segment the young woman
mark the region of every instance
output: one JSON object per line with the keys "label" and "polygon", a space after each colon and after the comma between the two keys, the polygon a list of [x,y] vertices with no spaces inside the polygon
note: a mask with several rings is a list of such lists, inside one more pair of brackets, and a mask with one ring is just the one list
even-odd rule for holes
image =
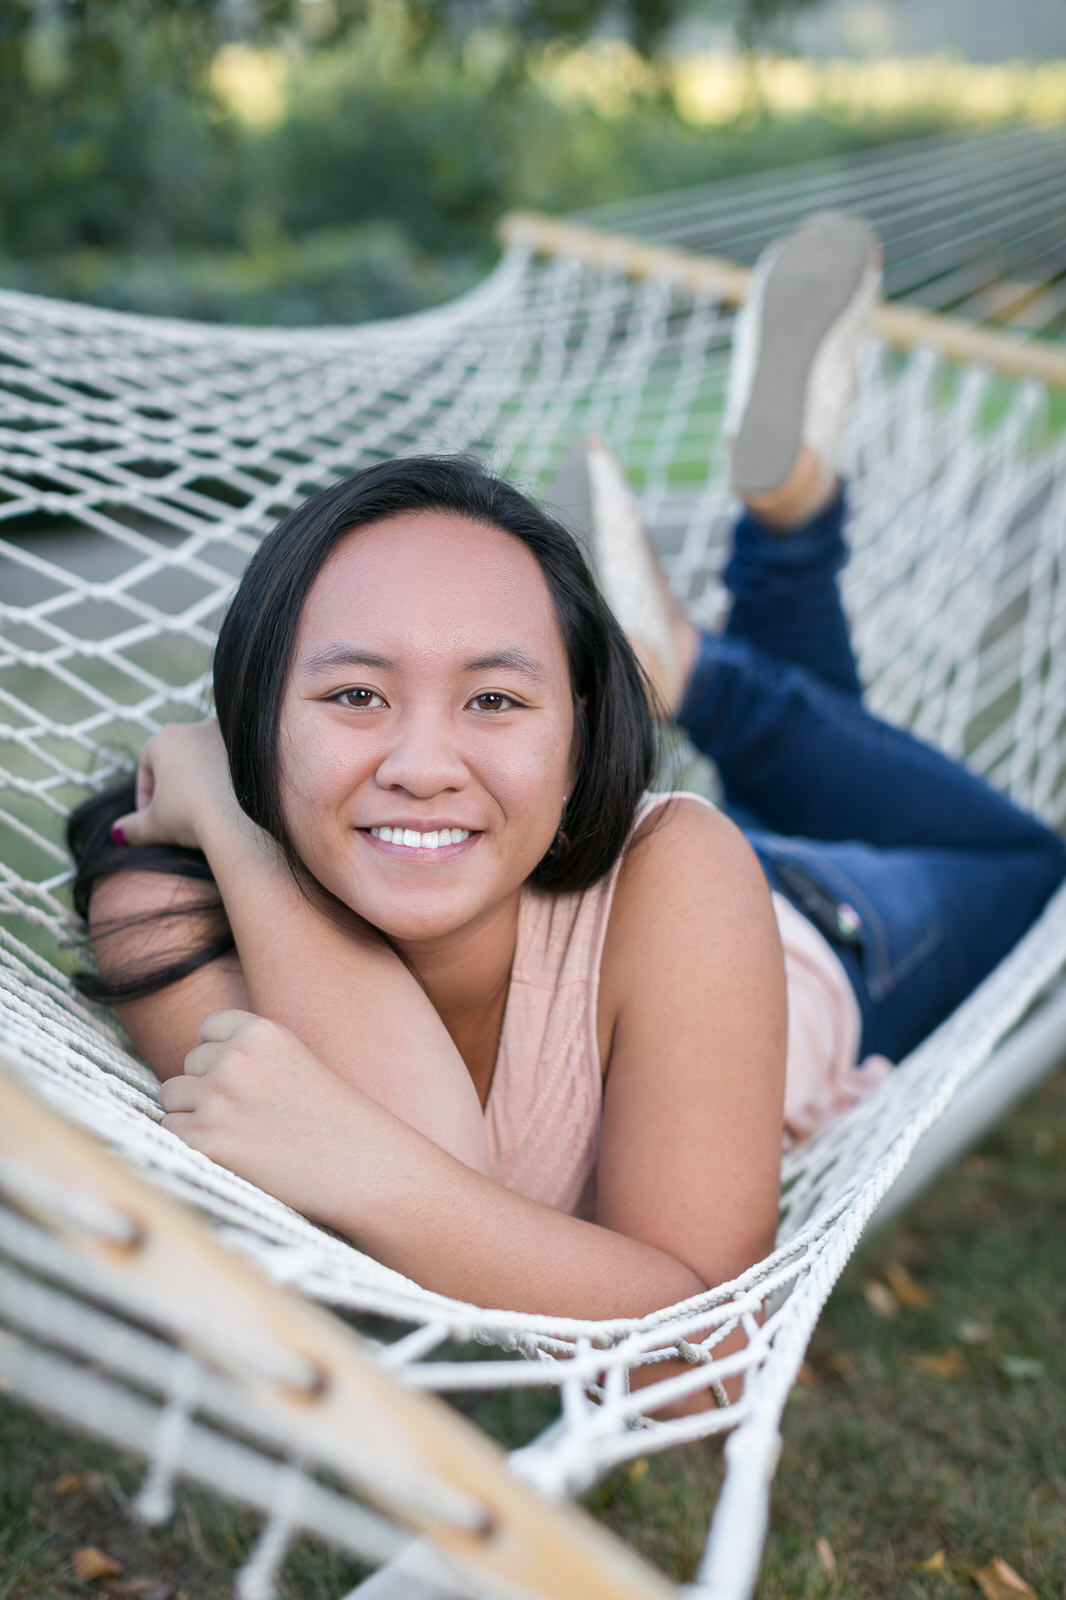
{"label": "young woman", "polygon": [[748,833],[695,797],[646,797],[655,746],[645,678],[572,539],[554,519],[472,463],[427,458],[382,463],[316,496],[284,521],[253,558],[221,631],[215,665],[216,721],[165,728],[144,749],[135,786],[83,806],[70,831],[101,981],[88,989],[113,1003],[137,1049],[159,1075],[166,1128],[429,1288],[486,1305],[578,1317],[642,1314],[738,1274],[772,1246],[784,1115],[793,1138],[825,1120],[903,1054],[956,1005],[1017,939],[1066,872],[1063,843],[965,770],[865,712],[834,577],[845,556],[832,450],[849,389],[853,344],[876,286],[876,249],[861,223],[830,216],[800,231],[762,263],[737,342],[730,419],[733,479],[746,503],[725,577],[734,605],[723,636],[698,635],[661,586],[657,639],[636,639],[668,710],[714,760]]}

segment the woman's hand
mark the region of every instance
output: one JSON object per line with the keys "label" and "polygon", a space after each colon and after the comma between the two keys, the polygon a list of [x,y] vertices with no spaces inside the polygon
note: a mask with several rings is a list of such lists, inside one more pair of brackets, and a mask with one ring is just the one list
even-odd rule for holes
{"label": "woman's hand", "polygon": [[[179,1068],[208,1009],[238,1005],[278,1025],[290,1056],[304,1063],[292,1082],[327,1071],[340,1116],[354,1116],[352,1105],[371,1106],[387,1124],[378,1130],[391,1155],[396,1150],[395,1124],[405,1125],[477,1171],[489,1170],[488,1140],[478,1096],[462,1058],[422,987],[378,931],[339,904],[326,907],[298,882],[276,842],[238,808],[217,724],[212,721],[165,727],[146,746],[141,763],[137,810],[119,821],[130,845],[166,842],[201,849],[217,886],[236,947],[236,980],[244,994],[230,999],[235,983],[194,976],[158,995],[122,1008],[133,1043],[156,1072],[190,1095],[196,1067]],[[109,917],[174,908],[171,889],[162,897],[150,882],[143,895],[120,891],[107,903]],[[271,1171],[254,1166],[255,1141],[232,1150],[220,1144],[216,1159],[280,1194]],[[199,1099],[163,1102],[175,1115],[199,1111]],[[158,940],[165,946],[181,925],[160,919]],[[309,1149],[331,1119],[317,1121],[307,1134]],[[301,1205],[297,1186],[282,1197]],[[198,1137],[201,1120],[183,1124]],[[277,1037],[268,1058],[276,1064]]]}
{"label": "woman's hand", "polygon": [[113,831],[117,841],[133,845],[164,844],[203,848],[203,825],[209,816],[236,818],[239,814],[230,779],[227,759],[216,719],[197,722],[163,726],[145,745],[138,764],[136,787],[136,811],[118,820]]}
{"label": "woman's hand", "polygon": [[327,1221],[342,1199],[350,1224],[358,1174],[374,1168],[382,1155],[383,1120],[394,1121],[365,1095],[324,1066],[288,1029],[247,1011],[233,1009],[210,1012],[200,1026],[197,1045],[186,1055],[183,1074],[163,1083],[158,1096],[166,1114],[162,1125],[195,1149],[306,1214]]}

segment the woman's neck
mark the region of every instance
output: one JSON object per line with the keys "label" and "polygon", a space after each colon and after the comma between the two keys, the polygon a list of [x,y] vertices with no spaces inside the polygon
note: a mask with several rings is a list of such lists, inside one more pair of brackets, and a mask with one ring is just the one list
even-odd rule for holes
{"label": "woman's neck", "polygon": [[484,1107],[491,1086],[516,946],[520,892],[480,921],[437,941],[396,942],[395,947],[418,979],[465,1061]]}

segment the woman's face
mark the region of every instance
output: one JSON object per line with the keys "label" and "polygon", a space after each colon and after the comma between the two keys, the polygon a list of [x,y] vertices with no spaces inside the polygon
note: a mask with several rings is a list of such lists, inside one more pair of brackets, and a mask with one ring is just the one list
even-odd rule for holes
{"label": "woman's face", "polygon": [[289,835],[307,869],[333,894],[386,935],[401,942],[434,939],[482,924],[510,903],[553,841],[573,778],[575,733],[567,656],[546,581],[529,548],[507,533],[449,512],[404,513],[348,534],[320,571],[303,607],[279,727],[282,792]]}

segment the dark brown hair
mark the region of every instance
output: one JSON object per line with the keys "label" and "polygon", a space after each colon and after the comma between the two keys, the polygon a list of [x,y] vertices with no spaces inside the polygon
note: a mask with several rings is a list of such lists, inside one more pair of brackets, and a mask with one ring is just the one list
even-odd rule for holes
{"label": "dark brown hair", "polygon": [[[277,841],[297,875],[307,876],[286,830],[279,786],[278,725],[299,620],[307,595],[329,556],[349,532],[412,511],[448,512],[499,529],[521,541],[534,555],[547,582],[567,654],[580,743],[577,778],[566,809],[567,849],[548,853],[535,868],[530,881],[556,893],[585,890],[607,873],[620,856],[631,831],[638,802],[653,777],[656,744],[646,682],[625,636],[601,597],[577,543],[559,521],[471,458],[422,457],[384,460],[313,496],[286,517],[264,541],[249,564],[220,631],[214,662],[215,705],[237,800],[248,815]],[[210,878],[204,859],[195,852],[129,850],[109,845],[108,823],[131,808],[128,782],[119,805],[117,790],[90,800],[73,815],[67,835],[78,866],[74,901],[84,916],[94,880],[105,873],[133,867]],[[190,968],[189,957],[119,985],[83,975],[81,989],[97,998],[117,1000],[150,993],[221,953],[217,937]]]}

